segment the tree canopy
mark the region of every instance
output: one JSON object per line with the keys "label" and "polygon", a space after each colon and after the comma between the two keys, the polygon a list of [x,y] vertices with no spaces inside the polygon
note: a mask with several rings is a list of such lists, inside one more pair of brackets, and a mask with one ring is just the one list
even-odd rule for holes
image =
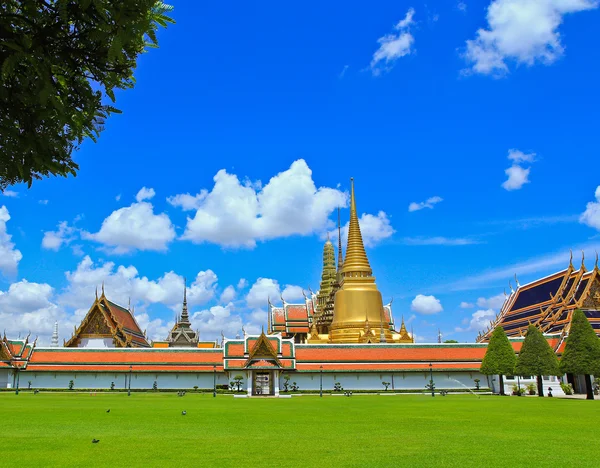
{"label": "tree canopy", "polygon": [[487,350],[481,365],[481,373],[488,375],[512,375],[517,361],[516,355],[502,327],[498,326],[494,330],[490,338]]}
{"label": "tree canopy", "polygon": [[518,357],[515,369],[515,373],[522,376],[533,375],[537,376],[552,375],[556,376],[560,375],[557,357],[540,330],[533,325],[529,325],[527,333]]}
{"label": "tree canopy", "polygon": [[600,375],[600,340],[582,310],[575,310],[572,317],[569,333],[566,339],[566,345],[560,363],[560,370],[562,374],[569,373],[580,375],[592,374],[595,375]]}
{"label": "tree canopy", "polygon": [[72,159],[72,155],[86,137],[96,141],[108,116],[120,111],[110,104],[115,102],[115,90],[131,88],[134,84],[133,72],[138,56],[148,47],[156,47],[158,43],[156,34],[159,27],[165,27],[174,21],[167,15],[173,7],[157,0],[4,0],[0,5],[0,191],[13,184],[24,182],[31,186],[33,180],[52,175],[75,175],[79,167]]}

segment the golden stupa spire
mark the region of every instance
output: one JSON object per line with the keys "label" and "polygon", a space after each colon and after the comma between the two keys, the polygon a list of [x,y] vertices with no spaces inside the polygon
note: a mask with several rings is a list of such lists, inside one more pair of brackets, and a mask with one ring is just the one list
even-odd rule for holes
{"label": "golden stupa spire", "polygon": [[351,177],[351,195],[350,218],[348,232],[348,238],[345,258],[342,271],[344,278],[349,277],[368,277],[372,276],[372,271],[366,253],[363,242],[357,214],[354,190],[354,181]]}

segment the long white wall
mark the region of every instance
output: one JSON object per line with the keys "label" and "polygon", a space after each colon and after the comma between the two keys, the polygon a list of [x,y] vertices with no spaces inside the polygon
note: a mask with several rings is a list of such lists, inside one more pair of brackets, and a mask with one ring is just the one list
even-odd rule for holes
{"label": "long white wall", "polygon": [[10,373],[8,369],[0,369],[0,388],[7,388],[8,384],[12,384],[12,373],[11,371]]}
{"label": "long white wall", "polygon": [[[430,378],[429,372],[377,373],[323,373],[323,390],[328,391],[333,390],[335,382],[340,382],[345,390],[384,390],[383,381],[390,382],[389,390],[411,389],[417,391],[425,390]],[[31,388],[68,388],[69,382],[73,380],[75,389],[108,389],[113,381],[116,389],[126,389],[128,385],[129,373],[86,373],[20,372],[20,388],[28,388],[31,381]],[[152,389],[153,383],[157,382],[158,389],[191,389],[195,386],[205,389],[213,388],[213,373],[138,373],[132,372],[131,389]],[[478,373],[460,372],[451,373],[443,372],[433,372],[433,378],[437,390],[444,389],[475,388],[474,379],[479,378],[481,388],[488,388],[486,377]],[[282,374],[279,379],[281,389],[283,390],[285,375],[290,375],[290,384],[295,381],[300,390],[320,390],[320,373],[291,373]],[[234,371],[229,373],[217,373],[216,385],[228,384],[238,374],[243,375],[246,383],[246,371]],[[0,373],[0,382],[5,389],[7,383],[12,383],[12,375],[5,381]]]}

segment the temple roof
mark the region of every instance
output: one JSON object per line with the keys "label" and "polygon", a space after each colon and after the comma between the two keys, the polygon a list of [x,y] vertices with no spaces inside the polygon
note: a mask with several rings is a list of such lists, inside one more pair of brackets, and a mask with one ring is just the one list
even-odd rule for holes
{"label": "temple roof", "polygon": [[533,324],[546,334],[557,335],[562,337],[556,344],[556,350],[569,331],[572,314],[575,309],[582,309],[595,330],[600,336],[600,273],[597,262],[593,270],[587,271],[582,259],[582,266],[576,270],[571,263],[567,269],[558,272],[522,286],[517,283],[517,289],[508,296],[500,312],[487,329],[476,340],[480,342],[488,340],[494,328],[501,325],[508,336],[524,336],[529,324]]}

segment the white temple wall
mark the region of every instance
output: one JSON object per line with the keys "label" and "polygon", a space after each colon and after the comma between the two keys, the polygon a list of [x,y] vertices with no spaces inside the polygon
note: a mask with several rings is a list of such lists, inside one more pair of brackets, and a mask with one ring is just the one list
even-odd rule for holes
{"label": "white temple wall", "polygon": [[[388,391],[395,390],[408,390],[423,391],[431,378],[429,372],[366,373],[331,373],[323,372],[323,391],[333,391],[335,382],[340,382],[343,390],[369,390],[384,391],[385,387],[382,382],[389,382]],[[447,389],[457,389],[467,387],[471,389],[475,388],[474,378],[480,379],[480,387],[485,388],[487,384],[486,377],[476,372],[432,372],[436,390]],[[290,384],[296,382],[300,390],[320,390],[320,373],[287,373],[290,377]],[[280,388],[284,389],[284,374],[280,378]]]}
{"label": "white temple wall", "polygon": [[[384,391],[383,381],[390,382],[389,390],[407,390],[424,391],[430,379],[429,372],[365,373],[331,373],[323,372],[323,390],[329,392],[333,390],[335,382],[340,382],[344,390],[365,390]],[[74,380],[74,390],[87,389],[109,389],[113,381],[116,389],[128,389],[129,373],[57,372],[22,372],[20,376],[20,388],[27,389],[31,380],[31,388],[47,388],[68,389],[70,380]],[[151,390],[156,380],[158,389],[192,389],[196,386],[201,389],[213,389],[213,373],[137,373],[133,371],[132,374],[131,389]],[[463,385],[471,389],[475,388],[474,379],[479,378],[481,388],[488,387],[486,376],[473,372],[432,372],[436,390],[463,388]],[[279,386],[283,392],[285,375],[290,375],[290,384],[296,382],[300,390],[319,390],[320,377],[319,373],[288,372],[279,376]],[[238,374],[244,375],[243,389],[247,385],[246,373],[242,371],[233,371],[228,373],[218,372],[216,376],[216,385],[226,385]],[[553,391],[560,388],[557,382],[553,382]],[[8,376],[8,383],[12,383],[12,377]],[[3,378],[0,373],[0,384]]]}
{"label": "white temple wall", "polygon": [[[32,373],[22,372],[20,384],[21,388],[28,388],[28,382],[32,381],[31,388],[50,388],[65,389],[69,387],[69,382],[73,380],[74,390],[83,389],[109,389],[113,381],[116,389],[128,389],[129,373],[96,373],[88,372],[70,373],[38,372]],[[189,390],[196,386],[201,389],[213,389],[213,373],[138,373],[134,371],[131,375],[131,389],[138,389],[151,390],[155,381],[158,389],[184,389]],[[216,373],[216,385],[229,384],[229,379],[225,373]]]}
{"label": "white temple wall", "polygon": [[0,369],[0,388],[8,388],[8,384],[11,383],[12,385],[12,373],[8,371],[10,370],[8,369]]}
{"label": "white temple wall", "polygon": [[80,348],[91,348],[98,349],[115,348],[114,341],[112,338],[82,338],[78,346]]}

